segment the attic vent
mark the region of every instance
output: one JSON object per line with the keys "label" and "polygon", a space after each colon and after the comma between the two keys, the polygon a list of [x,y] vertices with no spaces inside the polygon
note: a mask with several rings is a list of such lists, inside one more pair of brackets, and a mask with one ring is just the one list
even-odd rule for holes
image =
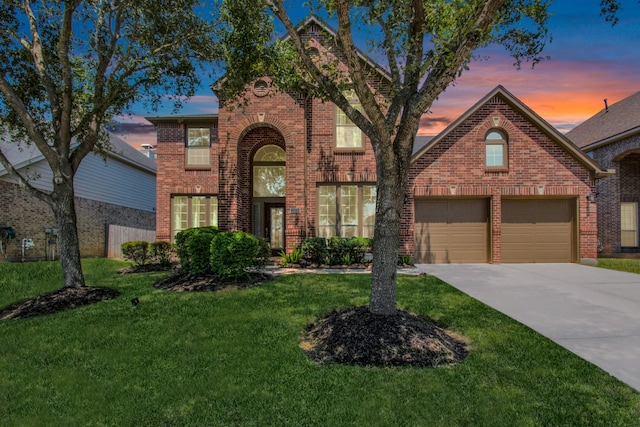
{"label": "attic vent", "polygon": [[265,80],[259,80],[255,82],[253,89],[254,94],[259,97],[263,97],[263,96],[267,95],[269,89],[268,84]]}

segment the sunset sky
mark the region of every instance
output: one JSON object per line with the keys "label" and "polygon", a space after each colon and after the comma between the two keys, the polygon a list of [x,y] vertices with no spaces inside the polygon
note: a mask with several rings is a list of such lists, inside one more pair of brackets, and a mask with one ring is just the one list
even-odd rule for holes
{"label": "sunset sky", "polygon": [[[470,69],[459,78],[454,86],[450,86],[433,105],[430,113],[423,117],[419,135],[436,135],[497,85],[502,85],[539,115],[562,132],[567,131],[604,108],[605,97],[610,105],[640,90],[640,5],[637,0],[621,0],[622,8],[619,12],[619,22],[614,28],[599,15],[599,0],[555,0],[551,8],[552,16],[548,24],[553,40],[543,52],[551,58],[532,69],[529,64],[523,64],[521,71],[512,66],[513,60],[496,46],[480,53],[490,59],[471,63]],[[135,109],[132,115],[120,119],[121,125],[114,132],[136,147],[143,143],[155,145],[155,128],[143,117],[159,115],[172,115],[172,106],[168,104],[156,112]],[[212,82],[204,81],[201,89],[178,114],[213,114],[218,112],[218,104],[209,87]]]}

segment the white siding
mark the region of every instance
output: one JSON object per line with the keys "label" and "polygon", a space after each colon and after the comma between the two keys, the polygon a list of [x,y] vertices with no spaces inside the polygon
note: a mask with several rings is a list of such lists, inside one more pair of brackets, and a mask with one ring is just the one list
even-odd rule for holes
{"label": "white siding", "polygon": [[75,184],[76,196],[89,199],[147,211],[154,211],[156,200],[156,184],[154,175],[110,158],[105,161],[102,157],[90,154],[83,160],[75,178]]}

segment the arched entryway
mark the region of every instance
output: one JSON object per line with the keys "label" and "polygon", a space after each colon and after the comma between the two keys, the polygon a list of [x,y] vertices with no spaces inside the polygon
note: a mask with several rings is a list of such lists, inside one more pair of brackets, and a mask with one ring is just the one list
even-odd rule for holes
{"label": "arched entryway", "polygon": [[266,239],[271,245],[272,250],[278,253],[286,247],[285,238],[285,194],[286,172],[286,157],[284,149],[277,145],[270,144],[261,146],[253,155],[251,171],[252,183],[251,187],[252,195],[252,232],[257,236]]}

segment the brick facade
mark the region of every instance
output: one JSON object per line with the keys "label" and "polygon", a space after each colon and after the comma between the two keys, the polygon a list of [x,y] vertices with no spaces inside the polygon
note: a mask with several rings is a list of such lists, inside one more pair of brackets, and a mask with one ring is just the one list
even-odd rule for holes
{"label": "brick facade", "polygon": [[[183,117],[150,119],[158,126],[157,239],[169,240],[171,236],[171,195],[205,194],[218,197],[218,224],[220,229],[253,232],[261,237],[263,230],[265,205],[281,203],[285,206],[285,245],[287,249],[318,233],[318,187],[323,184],[340,185],[373,185],[376,181],[376,161],[370,142],[366,140],[363,149],[341,149],[335,147],[336,105],[296,93],[281,93],[272,88],[267,77],[248,85],[243,105],[230,105],[222,100],[218,116],[209,116],[212,135],[210,170],[189,171],[185,169],[185,130],[197,117]],[[499,89],[496,96],[489,96],[467,116],[457,121],[454,128],[436,137],[437,143],[412,163],[401,227],[401,251],[414,253],[414,199],[431,197],[484,197],[491,201],[491,262],[501,262],[501,207],[503,198],[561,198],[575,200],[575,260],[597,258],[596,205],[587,201],[587,196],[593,193],[594,177],[599,168],[573,145],[524,106],[503,90]],[[252,197],[253,156],[264,145],[275,145],[285,150],[286,184],[285,196],[264,200]],[[508,135],[508,169],[488,171],[484,166],[485,134],[492,128],[499,128]],[[329,54],[341,58],[329,32],[311,19],[303,39],[320,52],[317,61]],[[374,72],[370,84],[382,97],[387,93],[386,76],[365,60]]]}
{"label": "brick facade", "polygon": [[[0,206],[10,206],[12,209],[4,209],[0,215],[0,224],[5,224],[12,227],[16,233],[16,239],[8,244],[6,248],[6,258],[10,260],[19,260],[22,256],[21,243],[23,238],[32,238],[36,246],[27,251],[24,259],[47,259],[47,252],[48,244],[45,233],[45,228],[56,227],[54,217],[50,207],[44,202],[31,196],[17,185],[0,181]],[[153,230],[155,226],[155,213],[80,198],[76,198],[75,202],[78,221],[78,228],[81,257],[106,257],[106,253],[108,224],[118,225],[149,230]]]}
{"label": "brick facade", "polygon": [[[587,195],[594,193],[594,184],[589,170],[529,118],[505,102],[502,97],[494,96],[442,137],[412,164],[410,172],[410,188],[407,192],[408,200],[403,212],[402,243],[406,252],[414,253],[413,222],[413,199],[435,197],[476,197],[489,198],[491,211],[490,222],[490,262],[502,262],[501,241],[502,198],[566,198],[575,199],[577,204],[577,261],[597,258],[597,206],[587,201]],[[508,137],[507,152],[508,161],[505,170],[494,171],[486,168],[484,160],[485,136],[490,129],[501,129]]]}
{"label": "brick facade", "polygon": [[620,204],[624,202],[634,202],[640,204],[640,153],[640,134],[636,134],[623,139],[601,146],[589,152],[604,168],[615,169],[616,173],[609,177],[598,181],[596,186],[597,202],[599,211],[598,220],[598,236],[602,245],[602,254],[609,255],[624,253],[640,253],[640,247],[621,247],[621,221]]}

